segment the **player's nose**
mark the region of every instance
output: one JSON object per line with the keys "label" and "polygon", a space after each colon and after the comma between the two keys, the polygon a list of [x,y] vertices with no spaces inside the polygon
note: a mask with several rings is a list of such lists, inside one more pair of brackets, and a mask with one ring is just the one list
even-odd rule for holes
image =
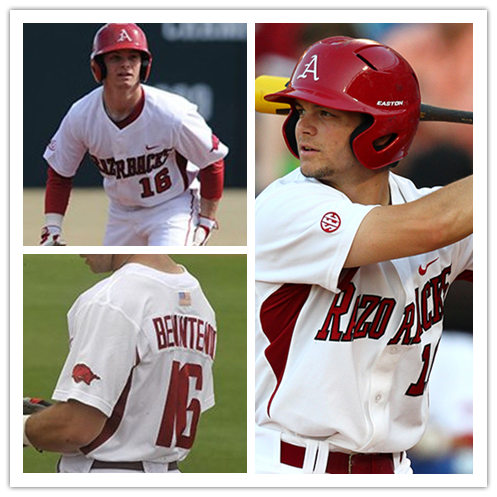
{"label": "player's nose", "polygon": [[315,120],[310,113],[306,113],[300,116],[297,122],[296,127],[296,131],[306,134],[315,134],[316,131]]}

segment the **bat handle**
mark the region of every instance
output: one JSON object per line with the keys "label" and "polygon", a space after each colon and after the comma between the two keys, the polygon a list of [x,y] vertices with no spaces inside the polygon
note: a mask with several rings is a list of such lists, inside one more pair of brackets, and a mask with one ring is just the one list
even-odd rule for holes
{"label": "bat handle", "polygon": [[473,112],[449,109],[432,106],[425,104],[421,104],[420,109],[420,121],[429,121],[450,122],[468,124],[473,124]]}

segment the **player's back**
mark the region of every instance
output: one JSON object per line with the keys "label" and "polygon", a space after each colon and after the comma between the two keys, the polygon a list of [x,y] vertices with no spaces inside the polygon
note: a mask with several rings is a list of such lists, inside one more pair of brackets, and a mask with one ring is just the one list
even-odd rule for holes
{"label": "player's back", "polygon": [[[92,404],[104,411],[109,404],[113,410],[106,412],[109,418],[101,434],[81,452],[99,460],[171,462],[184,459],[192,446],[200,413],[214,405],[212,370],[217,338],[215,316],[197,280],[186,271],[180,274],[166,273],[138,264],[129,264],[80,296],[69,313],[69,326],[74,348],[81,340],[77,337],[86,326],[79,321],[100,323],[98,332],[101,354],[92,364],[92,373],[98,377],[92,395],[99,398]],[[93,316],[103,314],[105,308],[110,316],[93,321]],[[83,360],[69,357],[70,366]]]}

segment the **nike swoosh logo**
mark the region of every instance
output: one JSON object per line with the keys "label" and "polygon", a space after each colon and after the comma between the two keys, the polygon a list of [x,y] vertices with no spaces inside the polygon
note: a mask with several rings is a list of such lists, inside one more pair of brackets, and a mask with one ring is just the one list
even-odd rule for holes
{"label": "nike swoosh logo", "polygon": [[423,266],[421,265],[419,266],[418,271],[421,276],[425,275],[429,266],[438,260],[438,256],[437,258],[431,261],[423,268]]}
{"label": "nike swoosh logo", "polygon": [[156,148],[160,145],[150,146],[147,145],[145,146],[146,150],[151,150]]}

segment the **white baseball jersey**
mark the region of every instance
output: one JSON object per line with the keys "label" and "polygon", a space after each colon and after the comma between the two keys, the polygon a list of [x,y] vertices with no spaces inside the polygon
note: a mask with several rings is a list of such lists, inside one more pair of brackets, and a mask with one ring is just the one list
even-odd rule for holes
{"label": "white baseball jersey", "polygon": [[[421,438],[428,415],[428,381],[442,331],[445,298],[450,284],[461,274],[472,270],[472,236],[445,248],[413,257],[399,259],[346,270],[343,265],[361,221],[373,207],[352,203],[344,194],[311,178],[306,178],[297,170],[269,186],[256,200],[256,423],[262,427],[314,440],[328,442],[330,449],[367,453],[382,452],[398,453],[411,447]],[[409,202],[429,193],[432,189],[418,189],[409,180],[390,173],[389,183],[393,205]]]}
{"label": "white baseball jersey", "polygon": [[[200,414],[214,405],[212,366],[215,353],[217,337],[215,315],[196,279],[186,271],[181,274],[164,273],[140,264],[129,263],[82,294],[68,312],[70,350],[53,395],[54,400],[63,401],[73,399],[96,408],[108,417],[107,423],[99,436],[87,446],[80,449],[88,461],[87,471],[93,459],[108,461],[144,461],[154,463],[181,461],[186,457],[193,444]],[[71,467],[72,456],[63,456],[62,464]],[[75,462],[80,466],[81,456],[75,456]]]}
{"label": "white baseball jersey", "polygon": [[197,111],[197,107],[183,97],[142,84],[145,97],[144,109],[135,120],[121,129],[108,117],[103,105],[103,86],[98,87],[72,105],[44,153],[44,158],[56,172],[65,177],[74,177],[87,151],[104,178],[103,182],[105,191],[112,202],[126,207],[152,207],[179,196],[194,183],[199,170],[225,157],[229,149],[213,135],[212,131]]}

